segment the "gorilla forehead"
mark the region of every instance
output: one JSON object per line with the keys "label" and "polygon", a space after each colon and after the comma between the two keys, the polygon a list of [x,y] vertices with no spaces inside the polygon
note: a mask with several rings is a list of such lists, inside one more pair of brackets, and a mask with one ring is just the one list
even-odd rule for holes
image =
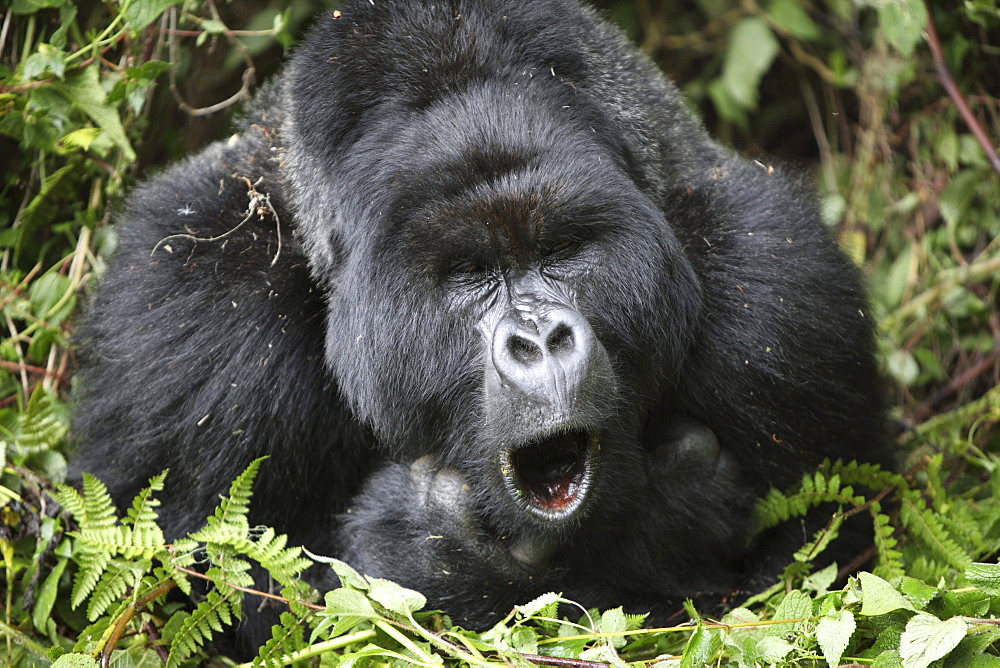
{"label": "gorilla forehead", "polygon": [[382,236],[448,255],[482,253],[527,259],[542,246],[570,238],[593,238],[617,220],[636,217],[635,199],[642,196],[623,170],[624,161],[607,145],[572,105],[554,104],[543,87],[527,85],[511,94],[507,87],[491,84],[445,96],[436,103],[369,135],[355,155],[350,168],[365,185],[354,190],[380,215]]}

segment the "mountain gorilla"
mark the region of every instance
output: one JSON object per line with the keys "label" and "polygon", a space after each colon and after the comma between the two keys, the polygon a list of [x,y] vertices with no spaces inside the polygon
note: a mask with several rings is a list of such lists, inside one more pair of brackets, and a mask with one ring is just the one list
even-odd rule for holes
{"label": "mountain gorilla", "polygon": [[[538,593],[556,590],[587,604],[669,613],[684,596],[721,593],[755,578],[779,547],[767,541],[747,545],[752,501],[772,485],[788,485],[824,458],[886,460],[870,315],[855,271],[821,223],[811,196],[792,177],[739,158],[714,143],[685,109],[676,90],[619,32],[573,0],[351,0],[320,18],[282,76],[258,94],[238,132],[139,187],[122,218],[119,246],[82,328],[81,386],[74,428],[80,447],[74,468],[98,475],[122,503],[164,468],[170,468],[161,514],[170,538],[199,526],[233,478],[255,457],[270,455],[255,489],[253,521],[275,526],[300,544],[421,591],[463,625],[482,626]],[[248,643],[266,631],[250,620]]]}

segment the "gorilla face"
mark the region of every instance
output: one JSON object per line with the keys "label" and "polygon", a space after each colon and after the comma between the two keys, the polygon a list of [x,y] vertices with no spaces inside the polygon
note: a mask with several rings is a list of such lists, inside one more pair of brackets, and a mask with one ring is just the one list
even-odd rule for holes
{"label": "gorilla face", "polygon": [[[449,443],[445,460],[481,482],[482,504],[504,525],[520,526],[528,519],[545,526],[570,524],[631,459],[620,452],[638,448],[638,431],[644,418],[635,399],[658,391],[663,378],[669,380],[691,339],[699,305],[699,284],[668,223],[623,169],[624,157],[594,138],[591,129],[566,122],[564,110],[550,108],[551,89],[539,84],[514,100],[488,85],[450,98],[358,143],[372,148],[330,178],[330,190],[345,194],[333,221],[350,217],[368,222],[343,232],[326,225],[306,231],[335,240],[315,244],[348,248],[332,273],[326,344],[329,366],[359,417],[371,424],[382,442],[398,452],[436,451]],[[628,272],[617,271],[627,257]]]}

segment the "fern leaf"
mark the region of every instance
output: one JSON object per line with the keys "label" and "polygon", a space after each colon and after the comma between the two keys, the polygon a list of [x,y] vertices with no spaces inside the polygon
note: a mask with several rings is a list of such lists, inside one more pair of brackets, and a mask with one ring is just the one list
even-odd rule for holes
{"label": "fern leaf", "polygon": [[68,415],[66,407],[50,392],[39,385],[32,393],[25,408],[24,413],[19,416],[13,430],[9,443],[14,451],[19,454],[28,454],[48,450],[62,441],[68,430]]}
{"label": "fern leaf", "polygon": [[942,523],[935,515],[933,511],[927,508],[922,498],[913,493],[902,495],[900,502],[900,518],[904,526],[935,552],[946,559],[954,567],[962,571],[973,560],[952,538]]}
{"label": "fern leaf", "polygon": [[94,589],[111,560],[110,555],[104,552],[89,552],[79,549],[77,557],[80,567],[74,578],[71,603],[74,608],[78,607],[90,594]]}
{"label": "fern leaf", "polygon": [[230,488],[229,496],[223,498],[204,528],[190,535],[193,540],[209,543],[224,543],[233,545],[242,551],[250,547],[248,514],[253,482],[256,477],[260,463],[266,458],[258,458],[250,463],[243,473],[234,480]]}
{"label": "fern leaf", "polygon": [[284,612],[279,617],[279,624],[272,626],[272,638],[260,647],[258,655],[253,661],[253,666],[276,666],[287,665],[287,662],[283,660],[285,656],[305,647],[303,622],[292,613]]}
{"label": "fern leaf", "polygon": [[149,480],[149,486],[136,495],[127,513],[126,517],[122,520],[124,545],[122,551],[125,556],[131,558],[143,557],[152,558],[157,550],[164,547],[165,540],[162,531],[157,523],[158,516],[155,509],[159,504],[159,500],[152,497],[154,492],[162,490],[167,470]]}
{"label": "fern leaf", "polygon": [[167,668],[177,668],[217,632],[223,631],[224,626],[232,626],[234,618],[239,620],[241,609],[241,594],[236,592],[225,595],[213,591],[208,593],[207,598],[199,604],[184,621],[180,629],[173,638],[167,662]]}
{"label": "fern leaf", "polygon": [[84,492],[82,498],[67,493],[62,496],[71,506],[75,506],[74,516],[80,526],[77,536],[77,550],[76,559],[80,566],[74,580],[72,595],[72,605],[77,608],[94,589],[122,542],[122,533],[118,523],[116,513],[106,487],[94,476],[84,473],[83,478]]}
{"label": "fern leaf", "polygon": [[885,579],[890,579],[902,575],[904,571],[902,564],[902,555],[896,547],[897,541],[894,536],[894,528],[890,522],[889,517],[881,512],[881,505],[874,500],[869,508],[873,516],[874,540],[878,557],[878,565],[874,570],[875,574]]}
{"label": "fern leaf", "polygon": [[247,555],[262,565],[276,581],[286,586],[292,585],[299,574],[310,566],[313,562],[301,556],[302,552],[301,547],[286,548],[287,536],[283,534],[276,534],[273,529],[267,527],[248,551]]}
{"label": "fern leaf", "polygon": [[62,483],[56,483],[53,496],[63,509],[79,521],[84,515],[84,502],[83,498],[77,490],[70,486]]}
{"label": "fern leaf", "polygon": [[110,565],[104,571],[96,585],[90,598],[86,613],[88,620],[94,621],[106,612],[109,607],[124,598],[129,589],[137,590],[143,575],[149,567],[149,561],[141,565],[136,565],[123,560],[110,560]]}

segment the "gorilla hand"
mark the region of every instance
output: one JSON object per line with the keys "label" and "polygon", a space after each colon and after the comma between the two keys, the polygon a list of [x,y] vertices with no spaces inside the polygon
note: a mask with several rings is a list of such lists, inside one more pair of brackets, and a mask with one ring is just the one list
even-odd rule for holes
{"label": "gorilla hand", "polygon": [[433,456],[423,456],[411,464],[389,463],[372,476],[360,494],[355,497],[347,513],[340,516],[340,541],[345,550],[342,558],[367,575],[387,578],[426,593],[430,605],[444,608],[461,624],[483,627],[525,597],[524,590],[543,592],[545,584],[540,577],[557,547],[555,540],[530,535],[496,536],[486,530],[477,516],[473,491],[462,474],[457,469],[440,467]]}

